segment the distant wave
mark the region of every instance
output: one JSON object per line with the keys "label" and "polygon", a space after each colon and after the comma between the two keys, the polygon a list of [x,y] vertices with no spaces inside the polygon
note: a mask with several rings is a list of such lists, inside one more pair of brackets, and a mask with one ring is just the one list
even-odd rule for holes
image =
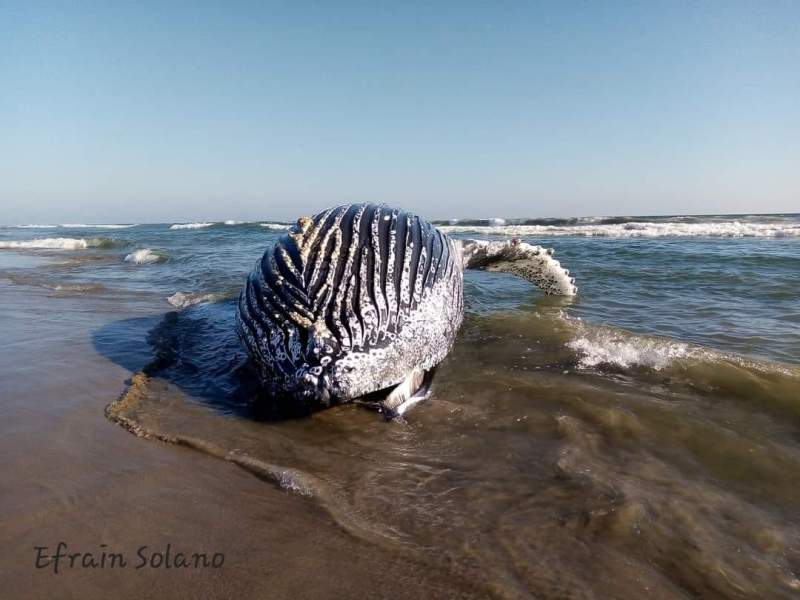
{"label": "distant wave", "polygon": [[478,219],[459,219],[455,218],[453,219],[449,219],[445,221],[437,220],[432,221],[433,224],[438,225],[445,225],[476,226],[499,226],[506,225],[507,223],[506,219],[500,218]]}
{"label": "distant wave", "polygon": [[286,224],[278,223],[267,222],[265,223],[260,223],[260,226],[268,229],[277,230],[288,230],[291,226]]}
{"label": "distant wave", "polygon": [[225,223],[224,224],[229,226],[245,224],[247,222],[235,220],[227,220],[223,222]]}
{"label": "distant wave", "polygon": [[136,264],[150,264],[165,261],[165,256],[148,248],[137,250],[126,255],[124,259],[126,262],[130,262]]}
{"label": "distant wave", "polygon": [[79,238],[44,238],[40,239],[15,241],[0,241],[0,249],[54,249],[75,250],[91,248],[107,248],[112,246],[114,242],[107,238],[93,238],[89,239]]}
{"label": "distant wave", "polygon": [[69,223],[63,224],[26,224],[5,226],[6,228],[23,229],[53,229],[57,228],[74,229],[123,229],[135,227],[138,225],[136,224],[89,224],[77,223],[75,224]]}
{"label": "distant wave", "polygon": [[175,224],[171,225],[170,228],[172,230],[195,229],[211,227],[215,223],[209,222],[193,222],[195,223]]}
{"label": "distant wave", "polygon": [[79,228],[100,229],[124,229],[131,228],[137,226],[136,224],[61,224],[60,227],[65,228],[75,229]]}
{"label": "distant wave", "polygon": [[716,222],[627,222],[567,225],[506,225],[502,226],[480,225],[440,225],[441,230],[452,233],[463,233],[494,234],[510,236],[566,236],[630,238],[637,237],[653,238],[658,237],[800,237],[800,223],[764,223],[733,221]]}

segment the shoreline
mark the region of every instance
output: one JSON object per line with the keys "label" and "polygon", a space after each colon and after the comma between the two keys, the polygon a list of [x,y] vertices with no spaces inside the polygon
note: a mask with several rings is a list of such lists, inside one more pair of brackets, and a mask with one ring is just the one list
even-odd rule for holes
{"label": "shoreline", "polygon": [[[108,399],[118,396],[132,373],[97,354],[89,342],[89,328],[58,340],[64,329],[35,321],[30,295],[37,291],[0,284],[0,295],[5,306],[18,305],[13,321],[26,340],[24,351],[0,360],[0,371],[9,374],[0,381],[0,417],[3,421],[2,451],[4,476],[0,486],[1,542],[5,550],[0,557],[0,585],[9,598],[52,598],[55,584],[72,597],[106,599],[111,588],[117,598],[141,598],[143,593],[168,597],[301,597],[310,598],[391,596],[401,598],[450,597],[453,591],[468,598],[483,595],[445,573],[424,573],[413,563],[399,563],[378,548],[346,535],[313,500],[267,486],[246,472],[184,448],[138,439],[103,416]],[[74,549],[97,547],[101,542],[111,548],[164,547],[168,542],[201,551],[225,553],[224,565],[217,569],[96,569],[53,572],[35,568],[36,548],[52,540],[62,540]],[[102,300],[87,308],[85,299],[58,298],[59,308],[83,313],[96,322],[109,315]],[[61,358],[35,379],[29,370],[9,369],[8,360],[36,365],[45,356]]]}
{"label": "shoreline", "polygon": [[[565,592],[621,597],[658,589],[664,598],[741,589],[763,596],[795,590],[799,531],[790,518],[798,505],[797,406],[792,400],[800,386],[796,354],[794,240],[626,240],[558,239],[555,249],[582,285],[583,294],[570,302],[537,295],[527,282],[490,272],[470,272],[466,280],[467,315],[453,350],[437,371],[428,400],[412,411],[405,425],[391,426],[355,405],[335,407],[305,419],[275,420],[252,404],[244,350],[235,335],[233,295],[256,253],[281,234],[254,228],[208,235],[144,229],[121,232],[118,246],[77,250],[3,250],[0,278],[0,326],[5,333],[0,382],[3,466],[1,583],[13,596],[49,598],[55,588],[92,600],[110,586],[122,599],[154,591],[164,596],[281,597],[558,597]],[[167,556],[155,558],[157,567],[136,569],[140,547],[163,556],[164,551],[226,556],[220,568],[162,568]],[[60,541],[74,557],[75,568],[36,568],[38,546],[51,557]],[[126,556],[127,568],[90,568],[100,547]],[[165,261],[133,263],[123,258],[136,248],[163,248]]]}

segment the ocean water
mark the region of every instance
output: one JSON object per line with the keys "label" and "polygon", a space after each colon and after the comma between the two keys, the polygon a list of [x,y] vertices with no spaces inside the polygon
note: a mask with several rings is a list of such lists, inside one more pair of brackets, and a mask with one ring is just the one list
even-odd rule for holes
{"label": "ocean water", "polygon": [[[561,598],[658,596],[797,597],[800,587],[800,215],[717,216],[447,221],[437,224],[455,237],[502,239],[512,236],[555,249],[556,256],[573,274],[580,291],[574,299],[544,297],[528,283],[505,274],[469,270],[465,275],[466,318],[453,352],[438,368],[428,399],[409,412],[405,423],[384,423],[374,413],[348,404],[301,419],[279,420],[261,396],[233,329],[234,303],[245,277],[266,247],[285,233],[288,224],[278,222],[5,226],[0,229],[0,312],[13,315],[19,293],[26,293],[36,313],[89,344],[92,362],[118,364],[131,374],[108,399],[108,417],[141,436],[189,447],[248,471],[264,482],[316,502],[341,529],[400,561],[416,561],[422,571],[450,573],[479,596]],[[25,328],[6,328],[6,348],[25,348]],[[69,365],[69,346],[52,341],[52,353]],[[2,360],[3,370],[31,369],[9,355]]]}

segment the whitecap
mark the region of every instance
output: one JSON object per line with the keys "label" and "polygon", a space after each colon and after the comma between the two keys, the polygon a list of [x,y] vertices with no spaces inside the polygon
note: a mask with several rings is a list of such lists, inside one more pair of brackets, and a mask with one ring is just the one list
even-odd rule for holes
{"label": "whitecap", "polygon": [[85,224],[80,223],[76,224],[61,224],[60,227],[65,228],[78,229],[78,228],[101,229],[124,229],[134,227],[137,225],[135,224]]}
{"label": "whitecap", "polygon": [[605,365],[622,368],[643,367],[659,370],[669,366],[675,359],[700,358],[702,351],[680,342],[639,336],[626,336],[617,331],[601,329],[584,330],[565,345],[580,356],[578,363],[579,368],[591,368]]}
{"label": "whitecap", "polygon": [[290,225],[278,223],[273,223],[270,222],[266,223],[260,223],[260,226],[268,229],[277,230],[288,230],[290,227]]}
{"label": "whitecap", "polygon": [[475,233],[487,235],[527,236],[567,236],[620,238],[701,237],[731,238],[754,237],[758,238],[793,237],[800,237],[800,223],[760,223],[736,221],[698,223],[694,222],[636,222],[605,224],[558,225],[444,225],[438,228],[449,233]]}
{"label": "whitecap", "polygon": [[57,228],[59,225],[45,224],[24,224],[22,225],[13,225],[8,227],[14,228],[25,229],[46,229]]}
{"label": "whitecap", "polygon": [[0,248],[11,249],[63,249],[68,250],[85,249],[90,247],[92,240],[69,238],[45,238],[41,239],[16,241],[0,241]]}
{"label": "whitecap", "polygon": [[137,250],[126,255],[124,259],[126,262],[130,262],[136,264],[149,264],[159,262],[163,260],[163,256],[156,253],[148,248]]}
{"label": "whitecap", "polygon": [[215,223],[209,222],[193,222],[195,223],[174,224],[170,226],[170,230],[197,229],[210,227]]}

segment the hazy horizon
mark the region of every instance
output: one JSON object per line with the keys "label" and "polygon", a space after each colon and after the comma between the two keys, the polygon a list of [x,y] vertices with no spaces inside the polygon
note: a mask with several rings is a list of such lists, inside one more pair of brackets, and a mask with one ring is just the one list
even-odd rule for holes
{"label": "hazy horizon", "polygon": [[109,223],[289,220],[341,203],[368,201],[397,205],[430,219],[789,213],[800,208],[800,3],[697,5],[689,2],[661,4],[409,4],[381,7],[351,3],[318,6],[193,4],[191,10],[151,3],[129,6],[84,3],[74,7],[4,3],[0,10],[0,220],[8,224]]}
{"label": "hazy horizon", "polygon": [[[733,217],[761,217],[784,216],[800,216],[800,212],[774,212],[762,213],[751,212],[747,213],[674,213],[634,214],[618,215],[610,214],[553,216],[543,215],[529,215],[522,217],[510,217],[502,215],[475,215],[440,217],[430,217],[421,214],[427,220],[436,222],[449,220],[462,222],[501,219],[511,222],[527,219],[536,220],[544,220],[551,219],[555,221],[570,219],[617,218],[644,219],[648,218],[691,217],[695,218],[728,216]],[[160,221],[129,221],[115,220],[80,222],[61,222],[20,223],[14,222],[0,223],[0,227],[26,227],[35,228],[56,227],[67,228],[71,226],[85,227],[109,225],[124,225],[135,226],[185,224],[194,223],[233,224],[271,223],[292,223],[300,216],[285,219],[266,217],[247,219],[222,219],[218,218],[172,219]],[[307,213],[306,216],[310,216],[314,213]]]}

